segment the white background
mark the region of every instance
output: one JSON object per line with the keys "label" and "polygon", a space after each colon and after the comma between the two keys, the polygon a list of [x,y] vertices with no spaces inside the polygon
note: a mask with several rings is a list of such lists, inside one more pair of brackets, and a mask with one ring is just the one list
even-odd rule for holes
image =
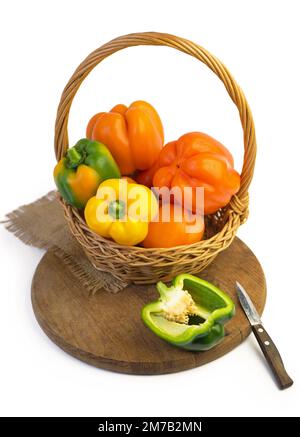
{"label": "white background", "polygon": [[[298,1],[176,1],[43,1],[0,1],[1,76],[0,85],[1,162],[0,181],[1,193],[0,212],[1,216],[22,204],[30,202],[53,188],[52,171],[54,165],[53,138],[55,114],[62,89],[78,64],[93,50],[114,37],[131,32],[152,30],[173,33],[195,41],[219,57],[229,68],[243,89],[252,109],[257,128],[258,154],[255,177],[251,189],[251,209],[249,221],[239,230],[239,236],[247,243],[260,259],[267,278],[268,296],[263,321],[282,354],[287,369],[296,382],[293,387],[280,393],[252,336],[226,356],[205,366],[177,374],[162,376],[130,376],[99,370],[73,359],[54,345],[40,329],[35,319],[30,302],[30,287],[32,275],[44,252],[24,245],[1,227],[0,360],[0,415],[54,416],[170,415],[177,416],[258,415],[300,415],[299,315],[299,251],[300,247],[299,168],[300,153],[299,134],[299,45],[300,37]],[[207,132],[223,142],[234,153],[237,169],[242,165],[242,133],[237,112],[219,80],[204,66],[194,59],[168,48],[143,47],[125,50],[106,60],[91,73],[75,98],[70,121],[70,138],[72,142],[84,135],[86,122],[94,112],[107,110],[118,102],[129,103],[136,99],[147,99],[157,108],[164,123],[167,142],[186,132],[196,130]]]}

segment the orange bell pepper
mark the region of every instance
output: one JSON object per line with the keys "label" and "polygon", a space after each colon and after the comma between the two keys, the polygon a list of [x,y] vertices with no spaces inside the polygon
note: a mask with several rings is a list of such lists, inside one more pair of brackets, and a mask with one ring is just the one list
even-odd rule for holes
{"label": "orange bell pepper", "polygon": [[149,103],[142,101],[136,101],[128,107],[122,104],[117,105],[109,112],[98,113],[92,117],[88,124],[86,134],[88,138],[102,142],[109,148],[119,167],[122,175],[129,175],[133,173],[137,170],[145,170],[151,167],[157,159],[160,152],[163,146],[164,138],[163,127],[159,116],[156,111]]}
{"label": "orange bell pepper", "polygon": [[157,160],[149,169],[142,171],[138,172],[135,176],[135,179],[137,183],[144,185],[148,187],[152,187],[154,175],[159,168],[159,160]]}
{"label": "orange bell pepper", "polygon": [[[191,199],[192,209],[195,213],[196,203],[196,187],[204,187],[204,214],[209,214],[214,213],[220,208],[228,204],[232,196],[239,191],[240,183],[240,176],[234,169],[234,163],[233,158],[229,151],[219,142],[206,134],[198,132],[194,132],[185,134],[176,141],[166,144],[160,153],[158,160],[151,169],[139,174],[137,178],[138,182],[144,181],[148,186],[152,176],[152,185],[159,188],[166,186],[170,188],[177,186],[181,188],[182,194],[184,187],[192,187],[192,197]],[[177,199],[174,193],[175,200],[181,203],[181,199]]]}
{"label": "orange bell pepper", "polygon": [[161,205],[159,209],[159,214],[158,219],[149,223],[148,233],[142,244],[146,248],[166,248],[184,245],[189,245],[198,242],[203,238],[205,225],[203,217],[199,216],[195,217],[191,212],[182,209],[182,206],[178,204],[169,204],[170,211],[169,220],[164,220],[163,211],[163,207],[168,205]]}

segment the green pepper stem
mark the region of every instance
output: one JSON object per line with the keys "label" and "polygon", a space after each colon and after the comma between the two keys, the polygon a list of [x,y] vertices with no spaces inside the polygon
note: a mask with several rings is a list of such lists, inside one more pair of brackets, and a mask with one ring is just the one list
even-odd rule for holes
{"label": "green pepper stem", "polygon": [[117,220],[122,219],[125,217],[126,211],[126,205],[124,201],[120,200],[113,200],[115,201],[111,201],[108,206],[108,213],[113,219]]}
{"label": "green pepper stem", "polygon": [[79,164],[82,160],[82,155],[77,151],[75,147],[71,147],[67,152],[66,156],[70,167],[75,167],[79,165]]}
{"label": "green pepper stem", "polygon": [[168,290],[169,292],[169,287],[166,286],[163,282],[159,281],[156,286],[157,289],[159,293],[162,298],[166,298],[167,296]]}

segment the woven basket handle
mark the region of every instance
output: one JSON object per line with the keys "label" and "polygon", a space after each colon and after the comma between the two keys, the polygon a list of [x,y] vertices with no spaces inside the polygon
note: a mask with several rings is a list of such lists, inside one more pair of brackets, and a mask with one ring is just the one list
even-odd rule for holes
{"label": "woven basket handle", "polygon": [[205,64],[220,78],[232,100],[238,108],[244,133],[244,159],[241,177],[241,186],[238,195],[240,200],[246,199],[249,186],[251,182],[254,169],[256,153],[256,143],[254,123],[250,109],[243,93],[225,66],[215,57],[203,48],[185,39],[175,36],[163,33],[149,32],[143,33],[135,33],[119,37],[105,44],[101,47],[91,53],[79,66],[71,77],[62,94],[60,102],[58,107],[55,128],[55,151],[57,160],[61,159],[64,155],[68,147],[68,118],[71,105],[74,97],[78,89],[83,81],[93,68],[104,59],[114,53],[125,48],[140,45],[155,45],[172,47],[196,58]]}

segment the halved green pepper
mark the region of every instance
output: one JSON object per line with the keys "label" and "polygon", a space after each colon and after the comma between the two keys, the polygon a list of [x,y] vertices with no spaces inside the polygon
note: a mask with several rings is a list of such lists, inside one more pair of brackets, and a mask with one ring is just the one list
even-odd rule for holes
{"label": "halved green pepper", "polygon": [[176,346],[186,349],[196,351],[204,351],[211,348],[221,341],[225,334],[224,323],[232,317],[235,313],[235,307],[233,302],[228,295],[212,284],[195,276],[188,274],[181,274],[173,279],[173,285],[169,287],[162,282],[157,282],[157,289],[160,295],[158,300],[144,306],[142,310],[142,318],[145,324],[157,335],[163,339]]}
{"label": "halved green pepper", "polygon": [[58,189],[63,198],[70,204],[78,208],[83,208],[89,199],[96,194],[99,184],[106,179],[120,178],[121,176],[119,169],[115,161],[108,148],[103,144],[99,142],[86,139],[80,139],[73,148],[68,149],[66,156],[59,161],[55,167],[54,172],[54,178]]}

